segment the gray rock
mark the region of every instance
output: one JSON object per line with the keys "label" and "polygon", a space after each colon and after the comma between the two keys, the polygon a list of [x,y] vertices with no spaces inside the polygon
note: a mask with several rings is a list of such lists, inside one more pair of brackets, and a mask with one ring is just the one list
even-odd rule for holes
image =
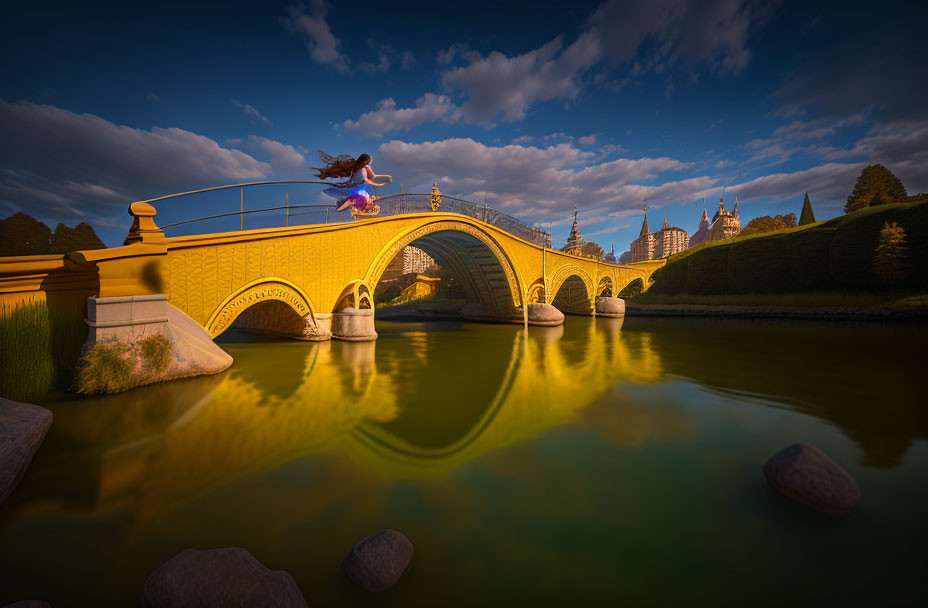
{"label": "gray rock", "polygon": [[3,608],[51,608],[50,604],[46,602],[37,600],[25,600],[4,606]]}
{"label": "gray rock", "polygon": [[154,571],[142,587],[142,606],[148,608],[185,606],[264,607],[307,607],[306,602],[292,577],[285,571],[271,571],[244,549],[235,547],[199,551],[190,549],[183,551]]}
{"label": "gray rock", "polygon": [[412,558],[414,550],[411,541],[402,533],[387,528],[361,540],[342,561],[342,568],[349,578],[367,591],[376,592],[387,590],[397,582],[405,572]]}
{"label": "gray rock", "polygon": [[32,404],[20,403],[0,398],[0,506],[7,499],[24,474],[37,450],[42,443],[53,420],[53,415],[49,410]]}
{"label": "gray rock", "polygon": [[850,474],[823,452],[811,444],[802,442],[788,446],[770,458],[765,464],[763,470],[768,483],[783,495],[825,513],[838,515],[850,512],[860,502],[861,494],[859,486]]}

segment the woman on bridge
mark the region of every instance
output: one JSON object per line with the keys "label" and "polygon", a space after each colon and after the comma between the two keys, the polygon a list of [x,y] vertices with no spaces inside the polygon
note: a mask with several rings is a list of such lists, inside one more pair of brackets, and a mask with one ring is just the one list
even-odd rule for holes
{"label": "woman on bridge", "polygon": [[370,214],[374,207],[373,203],[376,199],[368,186],[382,186],[392,182],[392,177],[388,175],[376,175],[370,167],[372,157],[367,154],[362,154],[356,159],[346,154],[333,157],[319,150],[319,156],[326,166],[322,168],[316,168],[318,177],[334,186],[323,191],[337,200],[337,211],[342,211],[352,206],[353,213]]}

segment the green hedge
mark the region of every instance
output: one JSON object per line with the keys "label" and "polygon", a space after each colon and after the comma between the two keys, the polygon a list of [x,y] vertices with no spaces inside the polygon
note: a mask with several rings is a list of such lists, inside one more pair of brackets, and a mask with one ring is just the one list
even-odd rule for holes
{"label": "green hedge", "polygon": [[690,256],[687,271],[687,278],[684,289],[685,293],[700,294],[727,293],[728,289],[727,269],[730,245],[726,244],[708,247],[697,254]]}
{"label": "green hedge", "polygon": [[894,287],[923,289],[928,286],[928,203],[900,203],[868,208],[817,225],[705,246],[685,256],[670,259],[667,265],[654,274],[655,283],[650,290],[655,293],[727,294],[732,293],[772,293],[882,288],[873,271],[873,258],[880,231],[886,222],[898,222],[905,231],[909,255],[910,272],[907,280]]}
{"label": "green hedge", "polygon": [[727,284],[729,293],[756,293],[779,292],[789,289],[789,249],[785,235],[777,235],[771,238],[745,240],[733,244],[729,250],[727,269]]}

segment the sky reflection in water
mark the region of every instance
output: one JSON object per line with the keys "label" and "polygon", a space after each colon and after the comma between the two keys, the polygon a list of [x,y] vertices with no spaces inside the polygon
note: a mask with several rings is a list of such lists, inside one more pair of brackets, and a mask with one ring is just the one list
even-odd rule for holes
{"label": "sky reflection in water", "polygon": [[[794,598],[901,603],[915,593],[924,564],[928,415],[920,404],[918,363],[927,332],[918,326],[694,321],[613,320],[569,317],[564,328],[529,328],[502,325],[379,323],[376,343],[259,341],[247,335],[227,335],[223,345],[236,360],[226,374],[148,387],[108,398],[50,401],[56,423],[22,484],[0,512],[0,603],[38,595],[58,605],[135,603],[146,574],[184,547],[245,546],[270,567],[290,571],[310,601],[419,605],[486,600],[554,604],[624,600],[636,603],[771,604]],[[847,467],[863,487],[863,505],[851,518],[832,522],[806,513],[768,493],[759,468],[768,455],[794,440],[813,441]],[[355,592],[337,573],[341,557],[357,539],[383,526],[404,530],[416,544],[415,564],[399,587],[373,599]]]}

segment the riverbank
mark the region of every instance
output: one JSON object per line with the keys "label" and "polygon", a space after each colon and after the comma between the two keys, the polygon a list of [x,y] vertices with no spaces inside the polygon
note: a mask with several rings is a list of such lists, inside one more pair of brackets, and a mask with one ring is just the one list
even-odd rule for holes
{"label": "riverbank", "polygon": [[877,321],[922,322],[928,321],[928,309],[912,307],[882,307],[878,306],[864,307],[836,306],[744,306],[689,304],[637,304],[626,302],[626,316],[657,317],[704,317],[797,319],[835,321]]}

